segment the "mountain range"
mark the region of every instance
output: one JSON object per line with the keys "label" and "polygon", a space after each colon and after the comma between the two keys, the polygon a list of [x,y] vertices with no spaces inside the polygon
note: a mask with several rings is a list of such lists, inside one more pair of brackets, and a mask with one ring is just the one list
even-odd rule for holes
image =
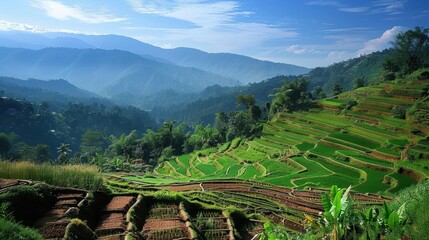
{"label": "mountain range", "polygon": [[108,97],[127,92],[136,95],[149,95],[165,89],[173,89],[178,92],[193,92],[200,91],[209,86],[217,84],[228,86],[234,86],[239,83],[231,79],[197,69],[158,62],[129,52],[118,50],[88,49],[60,48],[46,48],[39,50],[34,50],[18,48],[4,48],[0,47],[0,75],[15,77],[22,79],[33,78],[46,80],[51,79],[65,79],[77,87]]}
{"label": "mountain range", "polygon": [[[39,34],[26,32],[12,31],[0,32],[0,46],[16,48],[26,48],[36,50],[49,47],[74,48],[82,49],[95,48],[107,50],[121,50],[136,54],[148,59],[163,63],[168,63],[184,67],[188,67],[195,68],[236,81],[243,85],[254,82],[259,82],[268,78],[280,75],[298,75],[307,73],[310,69],[303,67],[288,64],[263,61],[248,57],[229,53],[208,53],[196,49],[188,48],[163,49],[128,37],[116,35],[89,35],[65,33],[47,33]],[[222,86],[222,81],[218,83]]]}

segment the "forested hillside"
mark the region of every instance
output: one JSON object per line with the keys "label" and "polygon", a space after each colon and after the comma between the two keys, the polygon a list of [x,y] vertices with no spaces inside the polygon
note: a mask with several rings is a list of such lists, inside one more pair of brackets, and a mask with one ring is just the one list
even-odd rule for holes
{"label": "forested hillside", "polygon": [[152,109],[151,114],[156,118],[170,120],[175,119],[179,121],[183,121],[189,124],[199,123],[206,124],[213,124],[215,119],[215,114],[218,112],[238,111],[243,109],[243,107],[236,106],[237,96],[249,94],[255,96],[256,103],[262,110],[267,102],[271,102],[276,88],[281,87],[286,82],[294,80],[297,77],[289,76],[278,76],[263,81],[259,83],[254,83],[244,87],[228,88],[219,89],[218,93],[210,95],[203,91],[200,95],[200,99],[185,104],[181,104],[164,107],[159,107]]}
{"label": "forested hillside", "polygon": [[325,93],[331,94],[333,91],[333,86],[336,84],[340,85],[343,90],[350,90],[354,88],[353,84],[357,79],[361,79],[364,85],[372,84],[380,82],[383,80],[383,61],[391,54],[392,50],[386,50],[361,56],[326,67],[319,67],[312,70],[304,76],[312,81],[310,87],[313,88],[317,86],[321,86]]}
{"label": "forested hillside", "polygon": [[[108,138],[111,134],[117,135],[134,130],[141,132],[145,132],[147,128],[153,128],[157,126],[148,113],[132,107],[121,108],[113,105],[107,106],[101,103],[94,103],[89,104],[79,103],[69,103],[55,105],[55,110],[53,110],[48,102],[30,102],[22,99],[12,98],[5,96],[3,91],[0,101],[0,131],[8,144],[2,146],[3,157],[16,160],[23,159],[32,159],[31,151],[28,150],[36,146],[46,146],[48,154],[40,157],[38,161],[48,161],[57,155],[56,150],[62,143],[69,144],[73,154],[77,153],[83,141],[83,135],[88,132],[96,132],[99,137],[95,140],[100,141],[100,146],[106,146],[108,142]],[[49,93],[53,98],[60,94]]]}

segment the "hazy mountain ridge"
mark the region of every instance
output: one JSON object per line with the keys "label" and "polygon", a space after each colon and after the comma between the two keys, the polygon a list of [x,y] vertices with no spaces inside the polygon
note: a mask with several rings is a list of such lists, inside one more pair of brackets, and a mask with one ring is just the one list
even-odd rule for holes
{"label": "hazy mountain ridge", "polygon": [[7,77],[0,77],[0,97],[4,96],[21,99],[25,99],[33,103],[38,103],[47,102],[53,111],[57,111],[70,103],[77,103],[94,104],[92,103],[102,104],[108,106],[114,106],[114,102],[95,94],[78,88],[64,80],[50,80],[46,81],[33,79],[25,80]]}
{"label": "hazy mountain ridge", "polygon": [[164,89],[175,89],[179,91],[193,92],[202,90],[206,87],[216,84],[231,86],[238,84],[234,80],[192,68],[186,68],[150,60],[129,52],[117,50],[89,49],[50,48],[35,50],[12,48],[0,48],[0,75],[10,76],[24,79],[28,78],[47,79],[59,78],[66,79],[71,83],[81,88],[108,96],[119,94],[127,91],[136,95],[149,95]]}
{"label": "hazy mountain ridge", "polygon": [[0,44],[3,46],[7,46],[37,49],[49,47],[99,48],[104,49],[111,50],[115,49],[127,51],[147,57],[150,56],[155,60],[162,62],[169,62],[180,66],[196,68],[237,80],[244,84],[261,81],[265,79],[279,75],[298,75],[307,73],[310,69],[303,67],[288,64],[257,60],[253,58],[235,54],[225,53],[209,53],[195,49],[189,48],[185,48],[165,49],[142,42],[132,38],[116,35],[90,35],[63,33],[54,33],[36,34],[17,32],[8,32],[4,33],[0,33],[0,39],[4,40],[8,40],[9,44]]}
{"label": "hazy mountain ridge", "polygon": [[76,87],[65,80],[61,79],[43,81],[45,80],[32,79],[24,80],[13,78],[4,77],[0,77],[0,83],[5,84],[12,86],[16,86],[28,88],[33,89],[37,89],[51,91],[66,95],[71,97],[82,98],[90,98],[99,97],[98,95]]}

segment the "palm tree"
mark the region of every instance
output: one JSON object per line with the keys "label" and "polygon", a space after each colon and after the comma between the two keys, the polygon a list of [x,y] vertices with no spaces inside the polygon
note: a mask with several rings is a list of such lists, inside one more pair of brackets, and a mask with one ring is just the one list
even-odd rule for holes
{"label": "palm tree", "polygon": [[69,158],[68,156],[71,151],[70,146],[71,145],[67,144],[62,143],[57,149],[57,153],[59,153],[59,156],[57,158],[57,162],[61,164],[68,162]]}
{"label": "palm tree", "polygon": [[172,133],[174,125],[176,122],[174,119],[173,121],[165,122],[164,122],[163,126],[168,129],[170,140],[170,146],[172,147],[173,138],[173,134]]}

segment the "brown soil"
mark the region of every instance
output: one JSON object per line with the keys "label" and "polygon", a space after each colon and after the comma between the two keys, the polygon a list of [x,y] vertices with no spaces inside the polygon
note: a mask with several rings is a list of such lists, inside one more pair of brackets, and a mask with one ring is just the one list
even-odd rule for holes
{"label": "brown soil", "polygon": [[0,179],[0,189],[6,188],[17,185],[19,184],[18,180],[10,179]]}
{"label": "brown soil", "polygon": [[107,204],[103,210],[103,214],[99,223],[95,230],[96,234],[104,239],[123,239],[122,235],[126,230],[127,221],[126,220],[126,213],[132,205],[136,200],[136,196],[113,196],[109,203]]}
{"label": "brown soil", "polygon": [[153,205],[150,211],[150,215],[146,220],[144,225],[142,229],[142,233],[145,239],[149,240],[151,239],[162,240],[168,240],[168,231],[174,232],[182,239],[190,239],[190,235],[186,226],[186,222],[180,214],[179,210],[179,206],[176,204],[162,204],[158,205]]}
{"label": "brown soil", "polygon": [[123,213],[110,213],[103,216],[102,219],[100,223],[96,229],[96,231],[110,229],[122,229],[125,231],[124,217],[125,217]]}
{"label": "brown soil", "polygon": [[54,224],[47,225],[40,229],[39,230],[39,231],[45,239],[58,238],[63,238],[65,233],[68,222],[66,221],[64,222],[62,222]]}
{"label": "brown soil", "polygon": [[66,227],[69,222],[65,215],[66,211],[71,207],[77,207],[78,203],[84,198],[85,192],[81,191],[67,190],[61,190],[56,193],[57,195],[57,201],[54,205],[52,209],[45,213],[46,214],[36,221],[33,227],[37,228],[44,238],[48,239],[51,238],[61,238],[64,236]]}
{"label": "brown soil", "polygon": [[278,216],[273,214],[269,214],[267,217],[271,219],[273,221],[277,223],[282,225],[287,228],[290,229],[301,232],[305,232],[303,231],[305,230],[303,224],[294,222],[288,219],[284,218]]}
{"label": "brown soil", "polygon": [[325,109],[336,110],[341,110],[342,108],[338,106],[329,105],[318,102],[318,103],[315,104],[320,107]]}
{"label": "brown soil", "polygon": [[135,200],[135,197],[133,196],[116,196],[114,197],[113,197],[109,204],[105,207],[104,211],[109,211],[107,212],[114,211],[127,211],[131,206]]}
{"label": "brown soil", "polygon": [[379,159],[388,161],[392,162],[396,162],[396,161],[400,160],[400,157],[395,156],[391,155],[376,151],[371,152],[373,153],[368,154],[368,155]]}
{"label": "brown soil", "polygon": [[112,235],[99,237],[98,240],[124,240],[125,238],[126,237],[122,234],[118,234],[116,235]]}
{"label": "brown soil", "polygon": [[148,219],[145,224],[143,228],[145,229],[143,230],[155,230],[173,228],[179,228],[183,227],[185,223],[184,222],[182,219],[177,218],[175,219],[165,219],[161,220],[157,219]]}
{"label": "brown soil", "polygon": [[28,180],[24,180],[10,179],[0,179],[0,193],[3,192],[7,191],[7,190],[16,186],[23,185],[28,185],[32,184],[32,182]]}
{"label": "brown soil", "polygon": [[414,179],[417,182],[421,181],[420,180],[420,176],[411,170],[401,168],[399,171],[400,174],[403,174],[409,177]]}

